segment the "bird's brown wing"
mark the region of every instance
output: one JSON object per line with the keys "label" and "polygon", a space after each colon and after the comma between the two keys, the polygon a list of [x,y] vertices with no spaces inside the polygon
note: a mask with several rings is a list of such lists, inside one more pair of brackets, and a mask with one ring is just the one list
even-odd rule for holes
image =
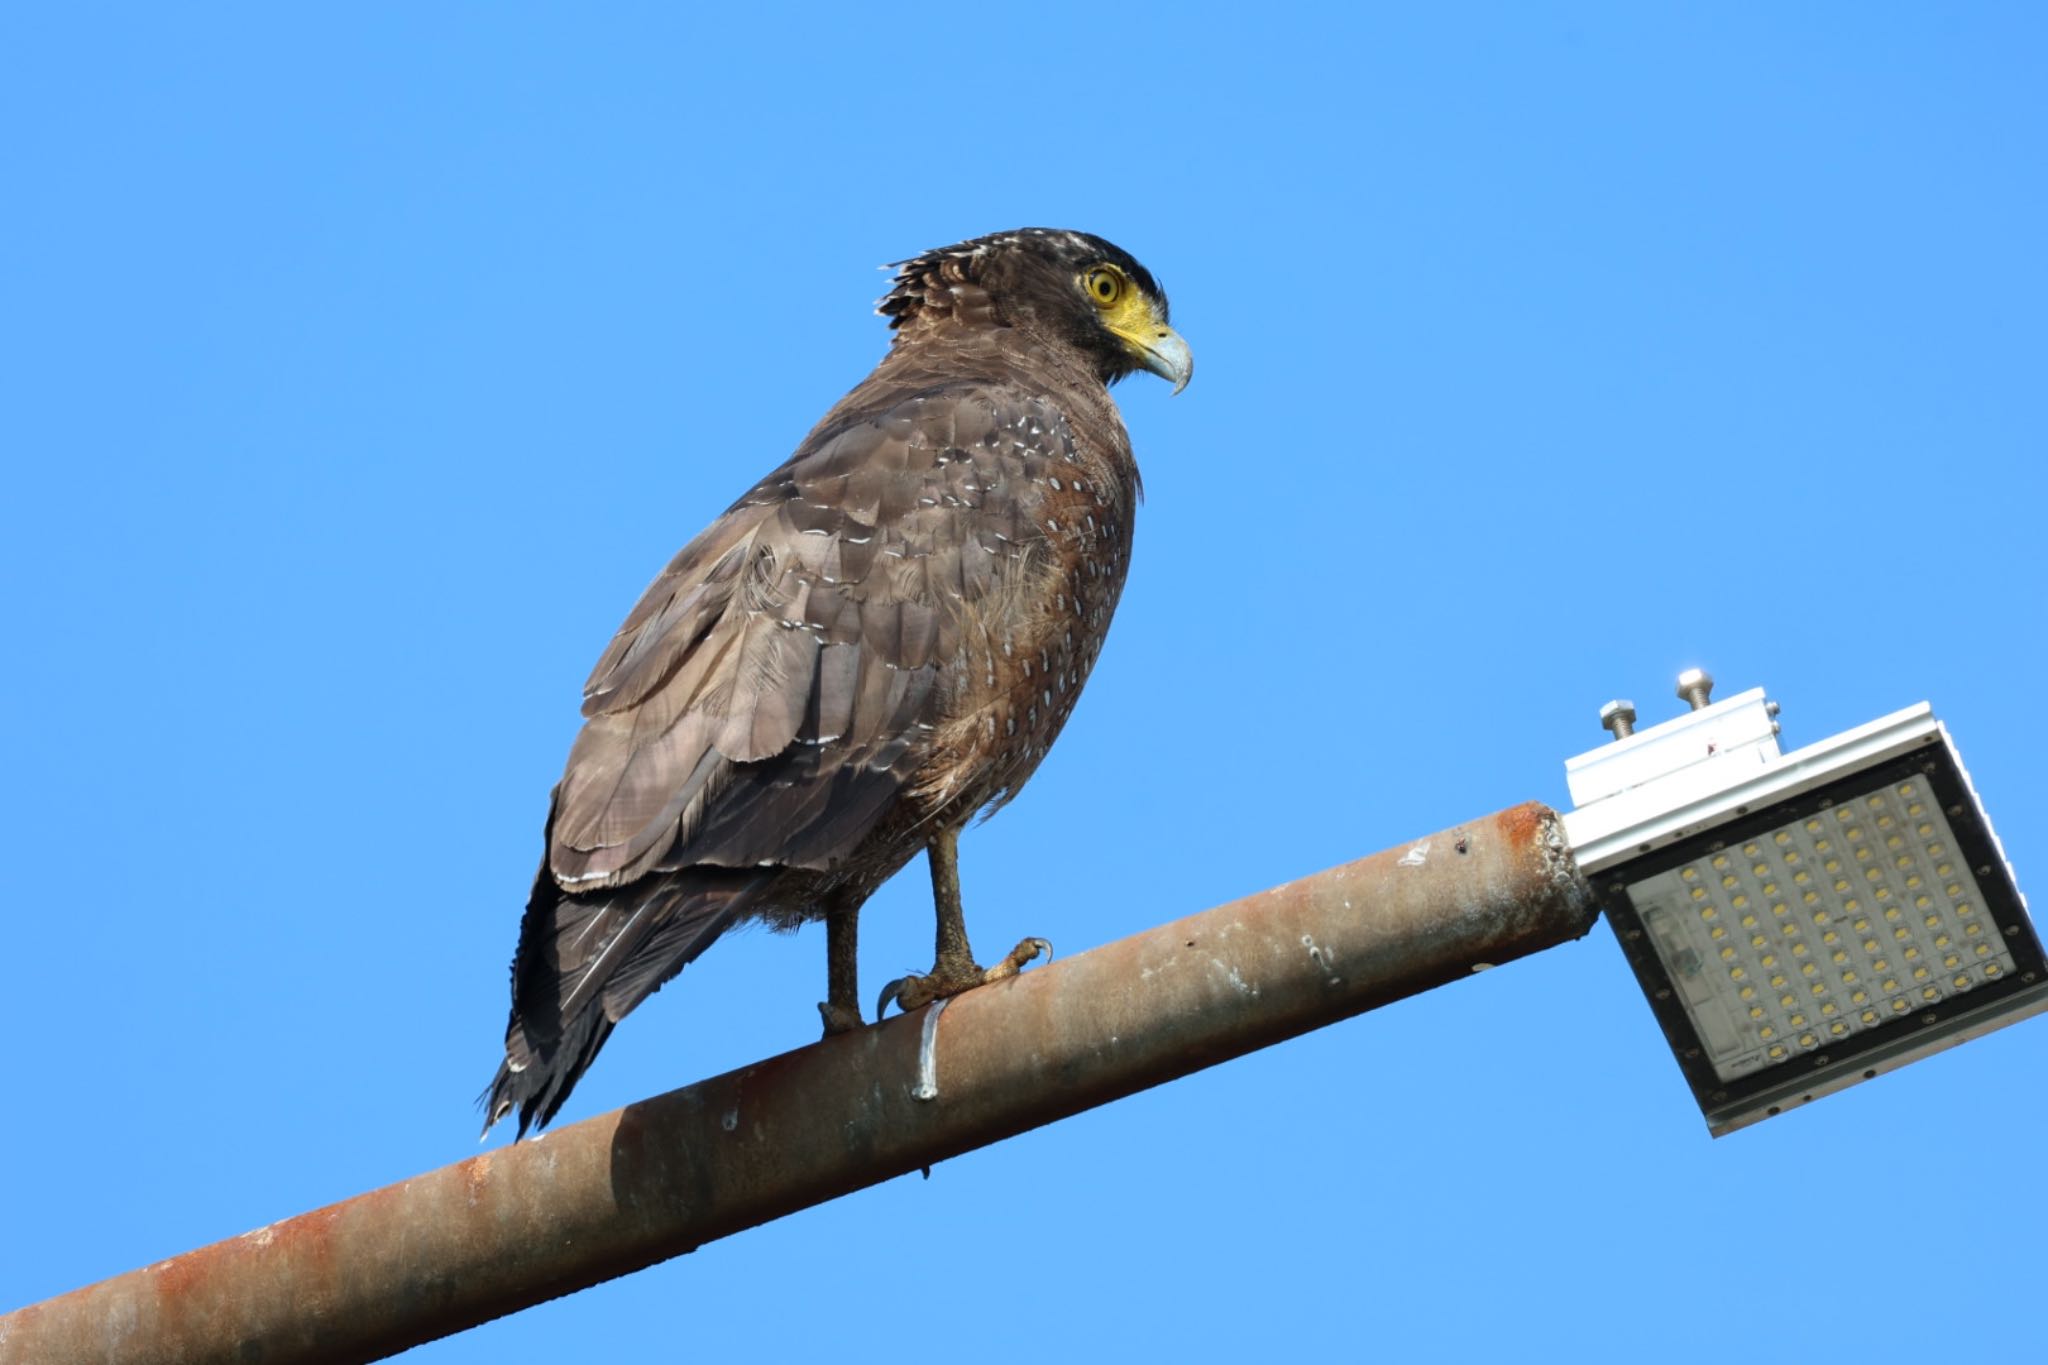
{"label": "bird's brown wing", "polygon": [[[1073,434],[1053,404],[1012,389],[944,385],[862,406],[859,389],[779,468],[688,545],[646,591],[586,683],[585,722],[554,796],[546,854],[521,928],[504,1062],[485,1097],[490,1122],[517,1108],[522,1128],[552,1118],[615,1024],[738,920],[771,906],[783,869],[827,870],[854,854],[919,773],[935,742],[977,711],[972,686],[996,683],[996,654],[1026,615],[1045,556],[1041,514],[1052,467],[1074,454]],[[773,904],[783,916],[812,907]]]}
{"label": "bird's brown wing", "polygon": [[855,850],[914,772],[947,708],[947,669],[1004,591],[1015,589],[1032,560],[1042,483],[1033,474],[1072,449],[1065,421],[1042,399],[983,386],[922,391],[824,424],[798,453],[685,548],[643,596],[593,671],[586,688],[585,723],[556,796],[548,866],[568,893],[623,885],[650,873],[693,866],[829,868]]}

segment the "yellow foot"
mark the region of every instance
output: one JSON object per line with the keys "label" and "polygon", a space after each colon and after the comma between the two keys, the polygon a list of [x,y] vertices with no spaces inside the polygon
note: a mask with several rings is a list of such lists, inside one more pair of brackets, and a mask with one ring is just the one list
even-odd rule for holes
{"label": "yellow foot", "polygon": [[883,989],[877,1005],[877,1023],[892,1000],[906,1013],[936,1000],[957,995],[976,986],[1018,975],[1025,965],[1042,956],[1050,961],[1053,951],[1050,942],[1037,936],[1023,940],[995,965],[984,970],[970,962],[951,969],[946,963],[937,964],[929,975],[907,975],[889,983]]}

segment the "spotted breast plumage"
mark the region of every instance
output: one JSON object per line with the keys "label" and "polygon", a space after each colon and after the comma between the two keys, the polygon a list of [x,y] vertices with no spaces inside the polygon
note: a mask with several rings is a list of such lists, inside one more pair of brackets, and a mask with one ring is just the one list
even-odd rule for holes
{"label": "spotted breast plumage", "polygon": [[504,1060],[485,1098],[487,1126],[517,1110],[520,1133],[552,1119],[617,1022],[734,925],[752,918],[782,929],[820,918],[828,925],[828,1033],[861,1025],[854,954],[860,905],[921,848],[929,852],[938,921],[934,970],[889,984],[882,999],[906,1009],[1018,971],[1047,945],[1029,938],[991,968],[978,967],[969,948],[958,893],[957,838],[968,819],[1015,796],[1059,733],[1099,652],[1128,567],[1140,475],[1107,385],[1141,368],[1185,386],[1192,364],[1153,276],[1123,250],[1088,233],[1024,228],[967,241],[904,261],[879,309],[893,328],[892,346],[873,373],[828,413],[792,456],[686,546],[643,595],[586,682],[583,726],[552,799],[543,858],[520,931]]}

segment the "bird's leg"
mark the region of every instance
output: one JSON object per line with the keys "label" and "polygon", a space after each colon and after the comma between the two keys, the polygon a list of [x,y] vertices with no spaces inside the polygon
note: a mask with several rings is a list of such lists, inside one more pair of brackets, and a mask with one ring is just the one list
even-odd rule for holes
{"label": "bird's leg", "polygon": [[826,916],[828,971],[828,1000],[819,1004],[826,1037],[859,1028],[863,1022],[858,1001],[857,927],[860,907],[858,903],[832,905]]}
{"label": "bird's leg", "polygon": [[934,975],[951,979],[980,972],[974,961],[965,926],[958,871],[958,829],[947,828],[928,843],[927,854],[933,893],[936,923]]}
{"label": "bird's leg", "polygon": [[1036,957],[1051,957],[1051,945],[1044,938],[1026,938],[994,966],[983,970],[974,960],[965,927],[958,872],[958,828],[948,828],[933,836],[926,846],[933,887],[936,922],[935,963],[930,975],[901,977],[884,988],[877,1007],[877,1020],[892,999],[906,1012],[931,1001],[955,995],[974,986],[1014,976]]}

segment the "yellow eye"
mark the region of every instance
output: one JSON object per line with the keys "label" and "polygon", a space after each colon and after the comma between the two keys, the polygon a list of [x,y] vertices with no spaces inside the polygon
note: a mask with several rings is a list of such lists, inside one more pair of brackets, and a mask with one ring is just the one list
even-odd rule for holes
{"label": "yellow eye", "polygon": [[1085,278],[1085,287],[1096,304],[1102,307],[1113,306],[1122,295],[1124,283],[1120,274],[1110,268],[1097,268],[1089,272]]}

